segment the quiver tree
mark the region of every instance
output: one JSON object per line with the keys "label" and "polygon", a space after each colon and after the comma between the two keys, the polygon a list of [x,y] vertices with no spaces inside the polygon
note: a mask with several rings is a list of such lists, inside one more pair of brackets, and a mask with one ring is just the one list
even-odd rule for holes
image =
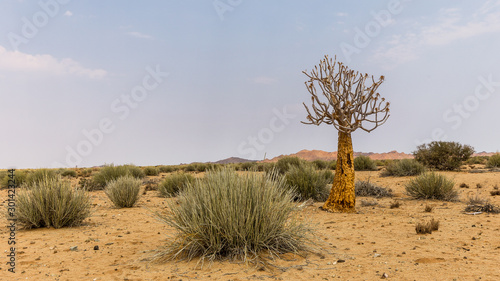
{"label": "quiver tree", "polygon": [[[341,62],[337,62],[326,56],[310,73],[302,71],[309,79],[305,83],[312,100],[311,111],[304,102],[308,115],[307,122],[301,123],[318,125],[325,123],[334,126],[338,131],[338,150],[336,171],[332,188],[329,197],[323,206],[323,210],[332,211],[351,212],[355,210],[355,195],[353,153],[351,134],[358,128],[370,133],[389,118],[389,103],[376,92],[377,88],[383,83],[384,75],[377,81],[371,76],[351,70]],[[371,79],[371,85],[365,86],[366,81]],[[318,90],[322,96],[318,95]]]}

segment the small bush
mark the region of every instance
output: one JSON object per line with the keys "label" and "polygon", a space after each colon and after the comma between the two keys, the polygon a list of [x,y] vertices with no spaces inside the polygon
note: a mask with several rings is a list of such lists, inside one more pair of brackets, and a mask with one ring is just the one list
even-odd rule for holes
{"label": "small bush", "polygon": [[417,223],[416,228],[416,233],[419,234],[431,234],[433,230],[434,231],[437,231],[439,228],[439,221],[437,221],[433,219],[430,219],[432,220],[426,223]]}
{"label": "small bush", "polygon": [[497,214],[500,213],[500,208],[492,204],[486,199],[480,198],[476,195],[477,196],[473,198],[469,198],[467,207],[466,207],[464,211],[467,212],[481,212]]}
{"label": "small bush", "polygon": [[426,205],[424,211],[427,212],[432,212],[433,208],[434,207],[430,205]]}
{"label": "small bush", "polygon": [[254,170],[257,168],[257,163],[255,162],[244,162],[246,163],[241,163],[240,166],[241,166],[241,170],[245,171],[249,171]]}
{"label": "small bush", "polygon": [[114,166],[113,164],[107,165],[101,168],[98,173],[94,175],[92,179],[95,190],[103,189],[109,182],[117,179],[121,177],[129,175],[135,178],[141,179],[145,176],[143,171],[139,167],[132,165],[128,165]]}
{"label": "small bush", "polygon": [[158,176],[159,172],[159,169],[156,167],[148,166],[143,169],[144,174],[147,176]]}
{"label": "small bush", "polygon": [[337,161],[336,160],[332,160],[331,162],[330,160],[329,169],[332,170],[336,170]]}
{"label": "small bush", "polygon": [[315,167],[316,169],[320,170],[324,170],[329,168],[330,164],[328,161],[317,159],[318,160],[313,160],[312,163]]}
{"label": "small bush", "polygon": [[194,182],[194,178],[191,174],[185,173],[176,173],[166,177],[158,186],[158,190],[161,197],[174,197],[188,185]]}
{"label": "small bush", "polygon": [[230,169],[224,168],[208,172],[205,176],[205,180],[198,179],[192,185],[188,185],[179,195],[178,200],[166,202],[170,211],[163,214],[157,213],[159,219],[177,230],[175,239],[169,240],[168,244],[155,255],[155,260],[162,261],[184,257],[190,260],[195,257],[199,256],[203,262],[207,258],[211,261],[218,258],[226,257],[246,260],[257,260],[263,251],[273,256],[289,252],[296,252],[307,249],[307,244],[310,239],[310,229],[298,220],[296,216],[298,209],[292,202],[294,197],[293,191],[285,187],[286,183],[283,177],[274,175],[265,176],[253,173],[240,176]]}
{"label": "small bush", "polygon": [[372,159],[367,156],[359,156],[354,159],[354,169],[357,171],[376,171],[377,169],[377,167],[375,163]]}
{"label": "small bush", "polygon": [[105,193],[115,206],[119,208],[128,208],[133,207],[136,202],[138,201],[140,194],[139,194],[142,181],[130,175],[122,176],[115,180],[108,182],[104,190]]}
{"label": "small bush", "polygon": [[78,188],[83,190],[90,191],[102,190],[102,187],[96,183],[93,179],[89,178],[80,178],[78,184]]}
{"label": "small bush", "polygon": [[487,164],[488,158],[487,156],[474,156],[470,158],[465,162],[470,165],[479,164]]}
{"label": "small bush", "polygon": [[491,196],[493,196],[500,195],[500,190],[492,190],[494,191],[490,191]]}
{"label": "small bush", "polygon": [[453,201],[457,200],[458,196],[457,192],[454,188],[454,182],[448,179],[444,176],[438,174],[434,172],[429,172],[421,175],[416,178],[409,181],[406,186],[406,193],[411,197],[415,199],[434,199],[448,201]]}
{"label": "small bush", "polygon": [[[15,176],[15,183],[17,187],[19,187],[23,185],[26,181],[28,174],[28,173],[24,171],[20,171],[16,170],[14,174]],[[9,177],[7,172],[3,172],[1,175],[1,188],[8,188],[9,184],[9,180],[11,180],[11,178]]]}
{"label": "small bush", "polygon": [[392,190],[381,187],[371,183],[369,180],[365,180],[367,181],[357,181],[355,184],[355,194],[356,196],[365,197],[378,197],[376,198],[385,197],[393,197]]}
{"label": "small bush", "polygon": [[420,163],[413,159],[401,159],[403,160],[393,161],[387,165],[385,171],[382,172],[381,176],[415,176],[421,174],[425,171],[425,167]]}
{"label": "small bush", "polygon": [[482,188],[483,187],[482,184],[478,183],[476,184],[476,188]]}
{"label": "small bush", "polygon": [[44,180],[46,178],[57,178],[57,174],[54,170],[48,169],[36,169],[35,171],[28,174],[26,180],[26,182],[27,186],[31,186],[35,184],[40,181]]}
{"label": "small bush", "polygon": [[160,166],[158,167],[159,173],[170,173],[176,171],[176,168],[173,166]]}
{"label": "small bush", "polygon": [[469,184],[468,186],[466,183],[462,183],[458,186],[461,188],[469,188]]}
{"label": "small bush", "polygon": [[297,157],[288,156],[281,158],[275,163],[275,167],[276,171],[280,174],[285,174],[292,166],[296,166],[297,167],[302,165],[304,161],[305,160],[303,160]]}
{"label": "small bush", "polygon": [[58,228],[77,225],[90,215],[90,198],[84,190],[74,190],[68,181],[64,181],[59,177],[46,177],[32,182],[29,186],[23,185],[17,196],[17,206],[16,213],[18,221],[26,228],[52,227]]}
{"label": "small bush", "polygon": [[77,172],[75,170],[67,169],[63,169],[60,174],[62,175],[60,176],[67,177],[77,177]]}
{"label": "small bush", "polygon": [[326,201],[332,188],[327,185],[333,183],[333,173],[329,170],[316,171],[316,170],[312,164],[304,164],[299,166],[291,166],[285,175],[286,181],[289,186],[295,189],[297,195],[296,200],[302,200],[313,199],[317,201]]}
{"label": "small bush", "polygon": [[395,200],[395,201],[391,203],[390,208],[391,209],[399,208],[401,205],[401,203],[399,201]]}
{"label": "small bush", "polygon": [[429,167],[439,170],[455,170],[459,169],[463,162],[468,160],[474,152],[474,149],[470,146],[466,145],[462,145],[456,142],[433,141],[429,144],[423,144],[417,147],[417,151],[413,152],[416,160],[421,163]]}
{"label": "small bush", "polygon": [[490,168],[495,168],[500,167],[500,154],[498,153],[489,157],[488,161],[487,162],[487,167]]}

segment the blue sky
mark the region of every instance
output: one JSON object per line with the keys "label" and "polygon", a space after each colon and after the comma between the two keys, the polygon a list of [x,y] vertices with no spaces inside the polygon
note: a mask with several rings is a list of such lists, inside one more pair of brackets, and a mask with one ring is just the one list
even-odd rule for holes
{"label": "blue sky", "polygon": [[59,0],[23,1],[7,0],[0,3],[0,89],[3,136],[0,140],[0,168],[15,167],[20,168],[92,166],[106,163],[151,165],[214,161],[233,156],[260,160],[305,149],[337,150],[337,131],[330,125],[313,126],[300,124],[307,117],[301,102],[310,102],[302,71],[312,69],[325,55],[334,56],[352,69],[378,77],[384,75],[386,80],[378,90],[391,104],[391,116],[387,123],[370,133],[359,131],[353,133],[354,150],[366,152],[413,151],[418,144],[435,140],[455,141],[471,145],[478,151],[500,151],[500,132],[497,119],[500,100],[500,1],[260,1],[240,0],[190,1],[81,1]]}

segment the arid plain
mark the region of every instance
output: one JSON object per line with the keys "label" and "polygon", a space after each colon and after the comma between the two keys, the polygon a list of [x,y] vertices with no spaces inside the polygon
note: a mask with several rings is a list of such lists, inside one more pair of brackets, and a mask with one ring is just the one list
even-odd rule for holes
{"label": "arid plain", "polygon": [[[328,213],[319,209],[321,203],[313,203],[300,210],[300,217],[312,225],[317,245],[314,251],[297,255],[287,254],[278,259],[270,260],[267,267],[228,260],[206,263],[201,267],[199,260],[187,261],[173,261],[161,264],[149,262],[149,256],[174,234],[172,229],[154,218],[153,213],[165,209],[165,202],[172,199],[160,198],[155,190],[145,191],[136,207],[119,209],[114,207],[102,190],[91,192],[92,204],[92,214],[81,226],[61,229],[47,228],[22,230],[17,233],[17,262],[15,275],[7,276],[5,261],[0,266],[2,280],[373,280],[383,278],[395,280],[500,280],[500,215],[484,213],[473,215],[464,212],[468,197],[477,196],[488,199],[495,205],[500,205],[500,196],[491,196],[490,191],[500,184],[500,172],[470,173],[470,169],[457,172],[439,172],[453,180],[460,196],[460,202],[449,202],[429,200],[414,200],[405,195],[405,185],[412,177],[380,177],[380,171],[356,171],[356,180],[367,180],[394,191],[394,198],[357,197],[357,214]],[[439,230],[426,235],[416,234],[415,227],[418,222],[428,221],[432,218],[440,222]],[[169,175],[164,173],[154,177],[149,177],[144,181],[158,181]],[[7,241],[8,233],[4,226],[0,231],[0,240]],[[401,207],[391,209],[390,205],[397,200]],[[3,189],[0,193],[1,198],[7,198],[7,190]],[[363,201],[378,203],[373,206],[363,206]],[[431,212],[424,212],[427,205],[434,207]],[[1,225],[7,225],[6,219],[2,216]],[[461,183],[467,184],[470,188],[460,188]],[[8,246],[6,241],[1,248],[6,250]],[[76,186],[79,179],[73,179],[72,183]]]}

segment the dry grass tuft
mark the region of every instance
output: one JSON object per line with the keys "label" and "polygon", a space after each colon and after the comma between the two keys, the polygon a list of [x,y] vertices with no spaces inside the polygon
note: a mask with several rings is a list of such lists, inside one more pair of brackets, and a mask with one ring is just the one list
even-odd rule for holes
{"label": "dry grass tuft", "polygon": [[432,218],[431,221],[424,223],[422,222],[417,224],[415,228],[417,234],[431,234],[433,230],[434,231],[437,231],[439,228],[439,221],[434,220],[434,218]]}

